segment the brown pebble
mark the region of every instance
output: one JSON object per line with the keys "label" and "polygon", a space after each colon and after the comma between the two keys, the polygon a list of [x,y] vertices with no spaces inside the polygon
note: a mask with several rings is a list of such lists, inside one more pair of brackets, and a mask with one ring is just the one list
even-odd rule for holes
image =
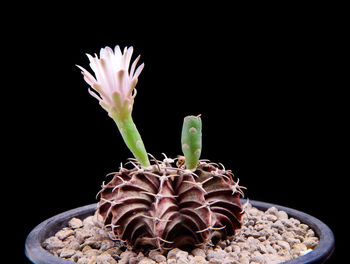
{"label": "brown pebble", "polygon": [[81,220],[77,218],[73,218],[68,222],[68,226],[72,228],[72,229],[76,229],[82,227],[83,225],[83,224],[82,220]]}
{"label": "brown pebble", "polygon": [[317,237],[307,237],[303,242],[308,249],[312,248],[310,249],[312,249],[316,247],[319,241]]}
{"label": "brown pebble", "polygon": [[56,233],[55,236],[61,240],[63,240],[70,236],[74,234],[74,231],[72,229],[68,228],[65,228],[61,230]]}

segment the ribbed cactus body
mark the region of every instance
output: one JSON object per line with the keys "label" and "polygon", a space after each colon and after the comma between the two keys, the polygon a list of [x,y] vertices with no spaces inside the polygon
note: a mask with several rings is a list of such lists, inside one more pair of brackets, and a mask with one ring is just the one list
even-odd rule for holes
{"label": "ribbed cactus body", "polygon": [[181,167],[176,167],[170,164],[171,159],[166,158],[163,162],[157,161],[150,168],[144,168],[132,162],[135,168],[129,169],[121,168],[109,183],[102,186],[100,193],[101,197],[98,207],[98,212],[102,216],[105,226],[116,238],[126,242],[131,246],[136,247],[147,245],[161,249],[166,249],[190,245],[195,246],[214,244],[221,239],[226,239],[232,237],[237,229],[241,227],[242,206],[239,199],[242,192],[231,172],[220,168],[217,164],[200,161],[195,171],[187,170]]}

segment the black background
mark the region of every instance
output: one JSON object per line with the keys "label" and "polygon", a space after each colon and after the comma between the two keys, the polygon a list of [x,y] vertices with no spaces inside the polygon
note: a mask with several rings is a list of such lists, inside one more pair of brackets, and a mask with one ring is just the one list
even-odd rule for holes
{"label": "black background", "polygon": [[102,13],[98,7],[91,6],[90,12],[70,15],[67,8],[55,14],[40,12],[23,17],[19,29],[23,32],[14,36],[25,59],[22,63],[25,70],[21,76],[26,102],[18,109],[21,114],[18,132],[24,142],[16,156],[21,165],[21,184],[24,188],[25,210],[24,238],[41,221],[66,210],[96,202],[95,197],[106,174],[117,169],[131,154],[125,146],[113,121],[87,92],[88,87],[75,63],[89,69],[86,53],[98,53],[100,48],[119,44],[122,48],[132,45],[134,49],[133,59],[140,54],[145,67],[139,79],[133,114],[134,120],[143,138],[147,151],[160,159],[162,151],[172,158],[181,153],[180,138],[183,118],[190,114],[202,114],[203,130],[203,158],[222,163],[240,179],[240,183],[248,188],[245,195],[250,199],[274,203],[294,208],[313,215],[328,224],[338,238],[339,227],[335,222],[340,215],[337,205],[341,202],[339,190],[340,167],[344,160],[339,153],[343,123],[340,117],[344,106],[338,76],[342,74],[337,62],[340,33],[336,31],[336,23],[324,10],[320,12],[316,7],[307,10],[297,9],[290,12],[283,8],[279,11],[261,12],[259,8],[230,11],[223,7],[204,13],[198,9],[181,9],[170,16],[171,6],[151,13],[145,12],[141,16],[133,10],[117,10],[114,16]]}

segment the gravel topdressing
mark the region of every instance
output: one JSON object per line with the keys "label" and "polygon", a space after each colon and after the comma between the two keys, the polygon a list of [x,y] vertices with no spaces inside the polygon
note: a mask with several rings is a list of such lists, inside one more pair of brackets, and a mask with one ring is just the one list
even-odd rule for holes
{"label": "gravel topdressing", "polygon": [[70,220],[68,226],[57,232],[54,236],[50,237],[43,242],[43,247],[56,256],[82,264],[134,264],[138,263],[145,264],[205,264],[258,264],[262,263],[271,264],[283,262],[300,256],[309,252],[318,245],[319,241],[313,230],[295,218],[288,218],[287,212],[279,211],[274,206],[263,212],[247,203],[244,206],[246,212],[243,217],[243,226],[232,239],[220,242],[214,247],[196,248],[189,252],[175,248],[163,254],[155,250],[134,252],[121,242],[112,240],[108,232],[104,230],[96,215],[87,217],[83,220],[75,218]]}

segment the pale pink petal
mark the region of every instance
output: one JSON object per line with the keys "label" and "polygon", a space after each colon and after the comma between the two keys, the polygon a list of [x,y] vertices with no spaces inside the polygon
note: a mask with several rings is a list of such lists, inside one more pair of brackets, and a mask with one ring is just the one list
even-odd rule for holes
{"label": "pale pink petal", "polygon": [[96,71],[96,67],[95,58],[93,58],[90,54],[86,54],[89,59],[90,63],[89,66],[90,64],[91,69],[95,72]]}
{"label": "pale pink petal", "polygon": [[94,84],[92,87],[95,91],[99,93],[99,95],[106,103],[111,104],[112,102],[109,96],[107,95],[106,94],[101,86],[97,84]]}
{"label": "pale pink petal", "polygon": [[82,67],[78,65],[76,65],[80,70],[81,68],[82,73],[84,76],[85,81],[91,86],[95,83],[97,82],[95,78],[85,69]]}
{"label": "pale pink petal", "polygon": [[125,98],[125,97],[127,93],[127,90],[126,92],[124,86],[125,80],[125,70],[121,69],[122,70],[119,70],[117,74],[118,76],[118,84],[120,93],[123,98]]}
{"label": "pale pink petal", "polygon": [[137,64],[140,58],[140,54],[135,60],[132,65],[131,67],[130,74],[131,79],[133,75]]}
{"label": "pale pink petal", "polygon": [[118,59],[120,59],[122,55],[119,45],[116,45],[114,51],[114,55],[115,53],[116,59],[120,60]]}
{"label": "pale pink petal", "polygon": [[91,86],[94,84],[87,76],[86,73],[82,72],[83,76],[84,74],[84,79],[86,82],[87,83]]}
{"label": "pale pink petal", "polygon": [[101,86],[104,87],[104,92],[105,90],[106,94],[111,94],[113,91],[113,80],[111,76],[109,74],[109,66],[104,59],[100,59],[99,62],[98,66],[99,74],[101,74]]}
{"label": "pale pink petal", "polygon": [[79,68],[80,70],[84,72],[87,71],[86,69],[81,66],[76,64],[75,66]]}
{"label": "pale pink petal", "polygon": [[94,92],[89,88],[88,90],[89,94],[95,98],[99,101],[103,100]]}
{"label": "pale pink petal", "polygon": [[102,62],[102,66],[104,74],[104,77],[110,88],[110,91],[114,91],[118,89],[117,88],[116,83],[117,83],[115,71],[116,68],[115,61],[112,48],[106,47],[105,49],[101,49],[100,54]]}
{"label": "pale pink petal", "polygon": [[112,64],[113,59],[114,61],[114,54],[113,50],[109,47],[108,46],[103,49],[101,49],[100,54],[100,58],[107,59],[108,59],[108,63],[111,63]]}
{"label": "pale pink petal", "polygon": [[126,51],[127,49],[125,48],[122,56],[120,60],[120,68],[122,69],[126,69],[126,54],[127,56]]}
{"label": "pale pink petal", "polygon": [[107,53],[108,51],[109,65],[111,69],[113,69],[114,74],[120,67],[120,62],[118,58],[116,56],[113,51],[110,47],[106,47]]}
{"label": "pale pink petal", "polygon": [[140,74],[144,67],[144,63],[142,63],[136,70],[135,74],[131,77],[134,79],[135,78],[139,78],[138,77]]}
{"label": "pale pink petal", "polygon": [[99,100],[99,103],[103,109],[107,111],[108,112],[109,111],[108,106],[106,103],[101,100],[100,102]]}
{"label": "pale pink petal", "polygon": [[126,54],[128,48],[126,47],[125,46],[123,53],[124,54]]}
{"label": "pale pink petal", "polygon": [[128,72],[129,68],[129,67],[131,59],[133,52],[133,48],[132,46],[127,49],[126,59],[126,63],[125,67]]}
{"label": "pale pink petal", "polygon": [[91,64],[92,64],[94,68],[94,72],[96,77],[97,82],[102,86],[108,88],[106,83],[105,76],[103,68],[104,67],[100,64],[104,62],[100,59],[96,58],[92,58],[92,60]]}
{"label": "pale pink petal", "polygon": [[105,63],[104,59],[99,59],[96,53],[94,58],[91,57],[91,61],[90,65],[92,69],[93,69],[95,73],[96,79],[101,85],[103,87],[105,87],[105,91],[107,92],[110,91],[110,87],[108,84],[106,77],[105,70],[103,64]]}
{"label": "pale pink petal", "polygon": [[104,57],[108,56],[108,52],[107,48],[109,47],[104,47],[106,48],[101,48],[100,50],[100,54],[99,58],[101,59],[102,58],[106,58]]}

